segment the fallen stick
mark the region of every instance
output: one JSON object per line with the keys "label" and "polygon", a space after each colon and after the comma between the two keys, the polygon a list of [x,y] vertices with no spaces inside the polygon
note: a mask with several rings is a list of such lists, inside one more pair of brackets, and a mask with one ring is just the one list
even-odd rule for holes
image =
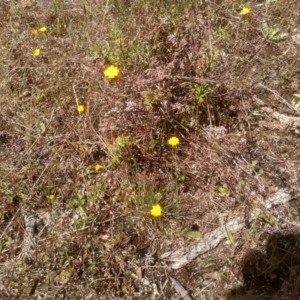
{"label": "fallen stick", "polygon": [[174,287],[177,292],[181,297],[184,300],[193,300],[189,295],[189,293],[178,281],[173,278],[169,276],[170,279]]}
{"label": "fallen stick", "polygon": [[[192,260],[202,254],[214,248],[227,236],[227,232],[235,233],[245,227],[245,222],[244,217],[239,217],[232,220],[220,227],[211,232],[204,235],[203,239],[189,246],[180,248],[180,249],[174,252],[168,252],[163,254],[161,258],[172,262],[174,263],[170,266],[174,269],[178,269],[184,266]],[[269,209],[280,204],[284,204],[297,197],[297,196],[291,194],[291,192],[287,189],[280,189],[265,201],[265,203],[262,203],[266,209]],[[252,212],[250,216],[248,221],[251,222],[258,217],[256,212]]]}

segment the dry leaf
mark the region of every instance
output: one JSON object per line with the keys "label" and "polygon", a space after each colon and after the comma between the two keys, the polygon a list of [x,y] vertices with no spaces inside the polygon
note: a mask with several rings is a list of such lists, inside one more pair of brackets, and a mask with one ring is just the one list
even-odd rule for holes
{"label": "dry leaf", "polygon": [[300,45],[300,33],[293,35],[292,38],[295,43],[299,45]]}
{"label": "dry leaf", "polygon": [[70,270],[64,269],[60,272],[61,273],[54,278],[54,282],[59,285],[65,285],[69,280],[71,276],[71,274]]}
{"label": "dry leaf", "polygon": [[142,280],[142,271],[140,267],[136,270],[137,278],[137,282],[141,282]]}
{"label": "dry leaf", "polygon": [[126,264],[122,256],[120,255],[116,255],[115,258],[116,261],[119,265],[120,269],[124,272],[125,272],[125,268]]}
{"label": "dry leaf", "polygon": [[105,235],[100,235],[100,239],[104,240],[108,240],[109,239],[109,235],[107,234],[103,234]]}
{"label": "dry leaf", "polygon": [[215,272],[206,273],[205,276],[210,277],[208,278],[214,279],[218,281],[221,279],[219,272],[215,271]]}
{"label": "dry leaf", "polygon": [[20,2],[20,6],[23,8],[28,8],[33,6],[37,3],[33,0],[21,0]]}

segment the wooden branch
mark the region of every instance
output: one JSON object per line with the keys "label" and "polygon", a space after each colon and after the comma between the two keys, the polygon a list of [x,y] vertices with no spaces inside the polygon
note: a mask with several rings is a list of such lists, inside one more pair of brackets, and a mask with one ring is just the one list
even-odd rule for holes
{"label": "wooden branch", "polygon": [[[168,252],[163,254],[161,258],[172,262],[174,263],[170,266],[174,269],[178,269],[184,266],[195,258],[204,253],[215,248],[227,235],[228,231],[233,234],[245,227],[244,217],[239,217],[232,220],[227,223],[211,232],[204,235],[203,239],[186,247],[182,247],[182,248],[174,252]],[[280,189],[265,201],[263,204],[267,210],[277,205],[289,202],[291,200],[296,198],[296,196],[291,194],[291,192],[287,189]],[[252,212],[250,216],[248,221],[251,222],[258,217],[256,212]]]}

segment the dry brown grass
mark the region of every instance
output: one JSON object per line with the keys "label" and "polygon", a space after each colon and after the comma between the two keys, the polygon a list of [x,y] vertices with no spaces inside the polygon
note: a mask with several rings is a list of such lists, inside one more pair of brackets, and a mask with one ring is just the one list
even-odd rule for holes
{"label": "dry brown grass", "polygon": [[[237,284],[236,267],[250,247],[260,247],[259,238],[265,229],[255,224],[236,236],[231,244],[223,244],[215,251],[177,271],[170,270],[167,263],[159,258],[162,253],[175,249],[192,240],[190,232],[198,231],[203,235],[238,214],[246,214],[253,207],[252,199],[266,197],[279,187],[299,188],[299,134],[290,128],[274,129],[272,117],[263,108],[269,108],[288,115],[299,116],[299,111],[290,107],[298,101],[293,94],[299,94],[299,45],[291,38],[299,32],[299,0],[289,1],[288,8],[285,1],[250,1],[251,13],[245,17],[240,14],[243,5],[238,1],[153,1],[56,0],[51,1],[1,1],[0,6],[0,104],[0,160],[1,253],[0,290],[3,299],[155,299],[178,299],[170,284],[165,286],[166,271],[182,283],[196,299],[220,299],[228,288]],[[26,260],[21,252],[25,233],[23,218],[24,208],[28,206],[42,215],[49,223],[39,236],[32,258]],[[118,66],[121,74],[111,81],[102,73],[109,64]],[[150,207],[159,200],[163,208],[163,217],[155,219],[150,214]],[[143,290],[140,275],[156,285],[161,296],[153,296],[153,289]],[[178,147],[172,148],[166,143],[172,135],[181,139]],[[47,32],[33,35],[31,29],[47,26]],[[77,104],[85,105],[85,113],[77,113]],[[41,56],[33,57],[33,50],[41,48]],[[100,171],[93,170],[96,164],[103,166]],[[216,129],[222,130],[219,135],[211,132]],[[55,195],[55,200],[49,200],[49,195]]]}

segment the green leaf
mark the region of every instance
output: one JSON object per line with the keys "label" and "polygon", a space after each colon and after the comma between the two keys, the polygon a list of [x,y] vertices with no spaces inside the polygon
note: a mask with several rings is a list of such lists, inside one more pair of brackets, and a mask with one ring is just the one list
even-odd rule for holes
{"label": "green leaf", "polygon": [[221,196],[226,196],[228,193],[227,188],[225,186],[221,186],[217,188],[219,193],[220,193]]}
{"label": "green leaf", "polygon": [[78,212],[82,220],[86,220],[87,219],[87,215],[82,207],[83,206],[80,206],[76,209],[78,209]]}
{"label": "green leaf", "polygon": [[152,294],[151,296],[151,300],[156,300],[156,298],[155,294]]}
{"label": "green leaf", "polygon": [[159,192],[155,194],[154,197],[156,203],[159,203],[162,198],[163,198],[163,194]]}
{"label": "green leaf", "polygon": [[234,243],[234,239],[232,233],[230,231],[226,230],[226,232],[227,240],[231,242],[232,243]]}
{"label": "green leaf", "polygon": [[257,217],[258,217],[263,221],[271,225],[274,225],[274,216],[271,214],[268,215],[268,216],[264,214],[260,211],[256,211],[256,213]]}
{"label": "green leaf", "polygon": [[203,235],[198,231],[188,231],[190,232],[186,232],[184,235],[187,237],[197,240],[199,240],[203,238]]}

